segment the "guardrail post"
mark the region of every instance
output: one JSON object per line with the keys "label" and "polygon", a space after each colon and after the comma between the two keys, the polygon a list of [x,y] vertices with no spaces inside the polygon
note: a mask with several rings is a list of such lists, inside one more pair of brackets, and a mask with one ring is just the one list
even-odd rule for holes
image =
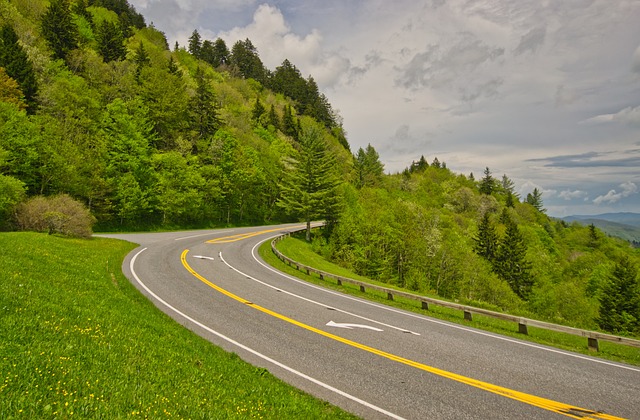
{"label": "guardrail post", "polygon": [[464,319],[468,321],[472,321],[472,313],[470,311],[466,310],[464,310]]}
{"label": "guardrail post", "polygon": [[337,279],[337,284],[338,286],[342,286],[342,282],[340,278]]}
{"label": "guardrail post", "polygon": [[393,295],[391,292],[388,292],[387,295],[388,300],[394,300]]}
{"label": "guardrail post", "polygon": [[589,350],[599,351],[599,343],[597,338],[588,337],[588,346]]}
{"label": "guardrail post", "polygon": [[319,275],[320,280],[324,280],[324,276],[321,272]]}
{"label": "guardrail post", "polygon": [[521,322],[519,324],[518,322],[519,332],[520,333],[526,335],[528,335],[528,329],[527,325]]}
{"label": "guardrail post", "polygon": [[428,302],[424,301],[421,301],[421,305],[422,309],[427,310],[429,310]]}
{"label": "guardrail post", "polygon": [[362,285],[360,285],[360,291],[363,293],[365,293],[365,287]]}

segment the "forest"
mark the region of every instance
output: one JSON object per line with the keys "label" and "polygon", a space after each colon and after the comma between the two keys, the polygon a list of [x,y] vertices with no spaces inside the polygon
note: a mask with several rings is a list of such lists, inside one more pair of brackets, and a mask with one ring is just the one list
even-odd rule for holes
{"label": "forest", "polygon": [[0,2],[0,230],[38,230],[87,237],[94,231],[175,229],[319,220],[328,222],[322,232],[306,233],[318,253],[362,275],[403,288],[489,308],[585,328],[640,335],[640,287],[637,270],[639,255],[628,242],[607,236],[593,226],[585,227],[547,217],[539,190],[519,198],[508,176],[496,177],[485,167],[482,178],[455,173],[435,157],[430,164],[423,155],[400,173],[388,174],[372,144],[352,153],[340,118],[311,75],[305,76],[289,59],[273,70],[266,69],[250,39],[238,40],[230,48],[222,39],[206,40],[194,29],[187,46],[169,45],[162,31],[148,24],[126,0],[13,0]]}

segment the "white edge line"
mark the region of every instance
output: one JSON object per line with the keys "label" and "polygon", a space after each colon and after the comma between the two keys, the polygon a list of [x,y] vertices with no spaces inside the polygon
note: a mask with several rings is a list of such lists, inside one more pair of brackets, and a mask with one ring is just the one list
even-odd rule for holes
{"label": "white edge line", "polygon": [[355,301],[381,309],[426,321],[445,326],[497,339],[512,343],[580,359],[587,361],[628,370],[640,373],[640,369],[630,366],[615,363],[600,359],[590,357],[538,345],[525,341],[513,339],[504,336],[493,334],[479,330],[441,321],[409,312],[401,311],[391,307],[377,304],[315,285],[286,274],[264,263],[257,258],[255,249],[263,243],[281,235],[274,235],[257,243],[252,249],[252,255],[255,261],[267,269],[281,276],[312,288],[350,300]]}
{"label": "white edge line", "polygon": [[404,420],[404,418],[367,402],[347,393],[309,376],[281,363],[214,330],[176,309],[149,289],[140,279],[137,275],[134,269],[135,262],[138,256],[148,248],[144,248],[133,256],[129,264],[130,271],[137,283],[150,295],[160,303],[172,311],[194,324],[214,335],[260,358],[285,370],[324,388],[373,410],[398,420]]}
{"label": "white edge line", "polygon": [[[328,305],[315,301],[282,289],[267,283],[245,273],[234,267],[225,260],[222,255],[222,252],[219,252],[219,257],[224,264],[241,275],[258,283],[296,298],[300,299],[309,303],[324,307],[328,307]],[[420,335],[419,333],[371,319],[341,309],[330,307],[335,311],[367,321],[406,333],[409,333],[413,335]],[[376,330],[383,331],[378,329]]]}

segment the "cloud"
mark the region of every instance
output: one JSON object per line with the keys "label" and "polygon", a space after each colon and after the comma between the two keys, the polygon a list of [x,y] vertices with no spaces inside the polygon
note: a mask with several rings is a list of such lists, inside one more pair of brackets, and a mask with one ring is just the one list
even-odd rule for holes
{"label": "cloud", "polygon": [[[396,79],[396,85],[407,89],[418,90],[424,88],[438,89],[456,87],[461,91],[470,84],[477,86],[487,85],[488,81],[478,69],[484,64],[493,62],[504,55],[504,48],[496,47],[487,45],[470,33],[466,32],[461,35],[454,45],[448,48],[440,45],[430,45],[422,51],[415,53],[407,64],[396,68],[400,74]],[[488,80],[498,80],[494,75]]]}
{"label": "cloud", "polygon": [[631,68],[634,73],[636,73],[640,74],[640,44],[636,49],[632,57],[632,64]]}
{"label": "cloud", "polygon": [[567,201],[570,201],[576,199],[582,199],[586,198],[589,194],[585,191],[579,190],[565,190],[558,193],[558,197],[559,197]]}
{"label": "cloud", "polygon": [[527,159],[526,162],[546,162],[545,167],[552,168],[580,168],[611,167],[634,168],[640,167],[640,149],[631,149],[618,152],[587,152],[579,154],[566,155],[562,155],[550,157],[531,159]]}
{"label": "cloud", "polygon": [[287,58],[298,67],[304,76],[311,74],[322,89],[335,85],[350,68],[350,61],[334,52],[329,52],[324,49],[322,33],[318,30],[313,28],[307,35],[303,36],[294,33],[286,21],[281,11],[276,7],[266,4],[262,4],[256,9],[251,23],[243,27],[236,27],[228,31],[222,32],[215,35],[225,40],[230,48],[236,41],[249,38],[256,47],[264,64],[268,68],[273,69],[281,64]]}
{"label": "cloud", "polygon": [[543,44],[546,36],[546,26],[540,26],[530,30],[520,38],[520,42],[514,51],[514,55],[520,55],[526,52],[530,52],[535,53],[538,48]]}
{"label": "cloud", "polygon": [[640,126],[640,106],[633,107],[629,106],[615,113],[598,115],[580,122],[579,124],[588,125],[593,125],[607,123],[621,123],[633,126]]}
{"label": "cloud", "polygon": [[629,181],[624,183],[619,186],[621,190],[620,192],[616,191],[615,189],[611,189],[606,195],[599,196],[593,200],[593,203],[597,205],[606,204],[606,203],[611,204],[615,203],[619,201],[623,198],[625,198],[637,193],[639,192],[637,185],[634,183]]}

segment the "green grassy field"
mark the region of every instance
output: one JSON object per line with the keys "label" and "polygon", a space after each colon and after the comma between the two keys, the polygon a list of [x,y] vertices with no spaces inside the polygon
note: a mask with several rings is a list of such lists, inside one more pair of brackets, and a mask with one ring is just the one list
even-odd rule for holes
{"label": "green grassy field", "polygon": [[247,364],[234,354],[226,352],[184,328],[157,309],[128,282],[121,272],[122,259],[135,245],[110,239],[75,240],[33,233],[0,233],[0,418],[126,418],[130,417],[214,419],[235,418],[295,419],[308,418],[353,418],[353,416],[285,384],[266,371]]}
{"label": "green grassy field", "polygon": [[[345,283],[339,287],[334,280],[322,280],[314,274],[309,275],[280,261],[271,250],[270,241],[263,243],[259,250],[260,254],[267,263],[282,271],[307,281],[363,298],[437,318],[537,343],[599,357],[610,360],[620,361],[640,366],[640,349],[600,340],[600,349],[597,353],[587,349],[587,338],[530,327],[528,336],[518,333],[518,327],[516,323],[496,319],[474,314],[472,322],[464,321],[462,311],[431,305],[428,311],[422,309],[419,302],[399,297],[395,297],[393,301],[388,300],[386,294],[369,289],[363,294],[357,286]],[[389,288],[395,288],[391,285],[374,281],[355,274],[346,269],[328,261],[313,251],[311,245],[299,238],[293,236],[277,243],[278,250],[288,257],[302,264],[330,273],[371,283]],[[439,296],[426,296],[441,299]]]}

